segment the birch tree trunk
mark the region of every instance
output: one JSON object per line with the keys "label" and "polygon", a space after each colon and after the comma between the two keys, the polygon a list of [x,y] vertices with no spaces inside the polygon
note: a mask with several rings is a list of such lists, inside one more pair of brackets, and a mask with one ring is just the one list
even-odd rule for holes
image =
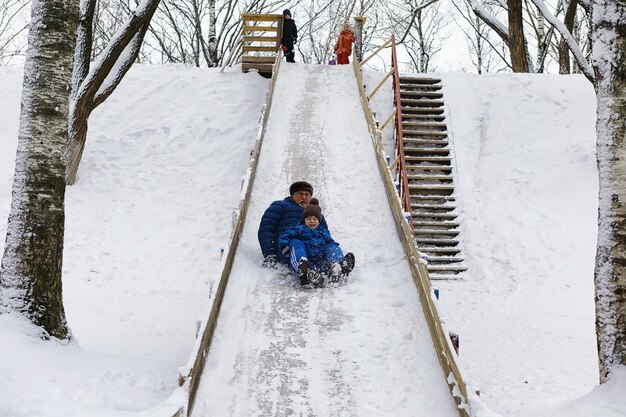
{"label": "birch tree trunk", "polygon": [[216,67],[218,63],[218,57],[216,31],[217,20],[216,15],[216,0],[209,0],[209,19],[208,42],[208,53],[209,57],[208,66],[211,67]]}
{"label": "birch tree trunk", "polygon": [[47,333],[43,335],[66,339],[70,337],[62,301],[62,282],[61,278],[64,231],[65,157],[68,135],[67,122],[76,28],[78,21],[78,0],[33,0],[27,53],[25,64],[15,173],[12,194],[12,203],[8,221],[7,235],[0,273],[0,312],[16,311],[23,314]]}
{"label": "birch tree trunk", "polygon": [[613,369],[620,365],[626,365],[626,142],[626,65],[626,2],[622,0],[596,0],[594,4],[593,43],[597,96],[597,158],[599,174],[599,203],[598,238],[595,273],[596,328],[601,382],[605,381]]}

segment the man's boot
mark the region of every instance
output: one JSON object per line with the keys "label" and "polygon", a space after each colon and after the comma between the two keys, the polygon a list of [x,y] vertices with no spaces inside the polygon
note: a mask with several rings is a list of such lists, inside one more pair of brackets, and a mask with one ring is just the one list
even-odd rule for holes
{"label": "man's boot", "polygon": [[303,259],[300,259],[297,272],[297,276],[300,280],[301,286],[306,286],[310,284],[311,283],[308,276],[309,270],[309,263],[307,259],[305,258],[301,258]]}

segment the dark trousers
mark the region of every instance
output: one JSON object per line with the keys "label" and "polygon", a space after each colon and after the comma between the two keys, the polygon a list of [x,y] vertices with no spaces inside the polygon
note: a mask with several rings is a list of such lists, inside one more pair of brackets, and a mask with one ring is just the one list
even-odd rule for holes
{"label": "dark trousers", "polygon": [[295,54],[294,49],[294,44],[293,40],[283,40],[282,43],[287,49],[284,53],[287,62],[295,63],[295,59],[294,61]]}

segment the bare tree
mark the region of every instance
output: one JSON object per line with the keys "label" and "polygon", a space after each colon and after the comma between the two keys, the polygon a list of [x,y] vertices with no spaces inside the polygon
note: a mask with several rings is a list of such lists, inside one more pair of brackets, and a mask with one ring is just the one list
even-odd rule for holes
{"label": "bare tree", "polygon": [[92,65],[89,60],[92,46],[90,41],[93,22],[89,21],[95,0],[84,0],[82,4],[81,17],[81,25],[78,32],[75,65],[76,70],[72,82],[72,95],[73,99],[69,116],[69,139],[68,160],[66,176],[67,184],[74,184],[85,143],[88,125],[88,119],[92,111],[109,97],[119,84],[138,56],[140,48],[153,16],[161,0],[143,0],[124,24],[113,37],[101,55]]}
{"label": "bare tree", "polygon": [[0,272],[0,312],[18,311],[43,329],[42,337],[70,338],[62,300],[62,265],[64,232],[65,154],[67,139],[67,120],[69,109],[69,96],[76,28],[78,20],[78,1],[56,0],[33,0],[24,75],[18,143],[11,210],[9,215],[6,242]]}
{"label": "bare tree", "polygon": [[[409,25],[405,30],[405,34],[397,44],[404,44],[415,69],[419,72],[425,73],[431,69],[430,64],[433,57],[442,50],[444,43],[448,37],[446,33],[446,28],[449,24],[451,20],[448,14],[441,13],[439,3],[434,1],[428,1],[416,6],[414,10],[411,14],[415,19],[412,19],[413,25]],[[401,22],[397,22],[396,25],[401,25]]]}
{"label": "bare tree", "polygon": [[601,382],[605,382],[612,371],[621,365],[626,365],[626,239],[626,172],[624,168],[626,127],[626,56],[626,2],[618,0],[595,0],[593,8],[594,24],[593,31],[594,67],[597,78],[597,157],[599,176],[599,203],[598,236],[595,273],[596,324]]}
{"label": "bare tree", "polygon": [[28,28],[28,24],[22,20],[22,14],[29,2],[25,0],[0,0],[0,64],[9,62],[11,58],[22,54],[25,47],[26,42],[22,42],[22,35]]}
{"label": "bare tree", "polygon": [[[475,67],[478,74],[491,71],[497,61],[501,61],[505,69],[511,67],[506,54],[507,47],[500,38],[492,39],[492,32],[488,26],[479,18],[475,15],[469,7],[466,0],[452,2],[462,20],[457,22],[458,26],[464,33],[468,43],[471,60]],[[492,5],[486,4],[485,7],[491,9]],[[494,68],[497,71],[503,68]],[[492,57],[495,53],[496,58]]]}

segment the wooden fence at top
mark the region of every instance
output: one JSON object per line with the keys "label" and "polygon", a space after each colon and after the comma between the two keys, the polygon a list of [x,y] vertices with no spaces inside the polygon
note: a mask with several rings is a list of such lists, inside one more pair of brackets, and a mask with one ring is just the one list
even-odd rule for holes
{"label": "wooden fence at top", "polygon": [[278,14],[241,14],[243,22],[242,35],[242,71],[247,72],[252,69],[256,69],[260,74],[267,77],[271,77],[272,73],[272,68],[276,59],[280,46],[280,40],[282,36],[282,28],[283,16]]}

